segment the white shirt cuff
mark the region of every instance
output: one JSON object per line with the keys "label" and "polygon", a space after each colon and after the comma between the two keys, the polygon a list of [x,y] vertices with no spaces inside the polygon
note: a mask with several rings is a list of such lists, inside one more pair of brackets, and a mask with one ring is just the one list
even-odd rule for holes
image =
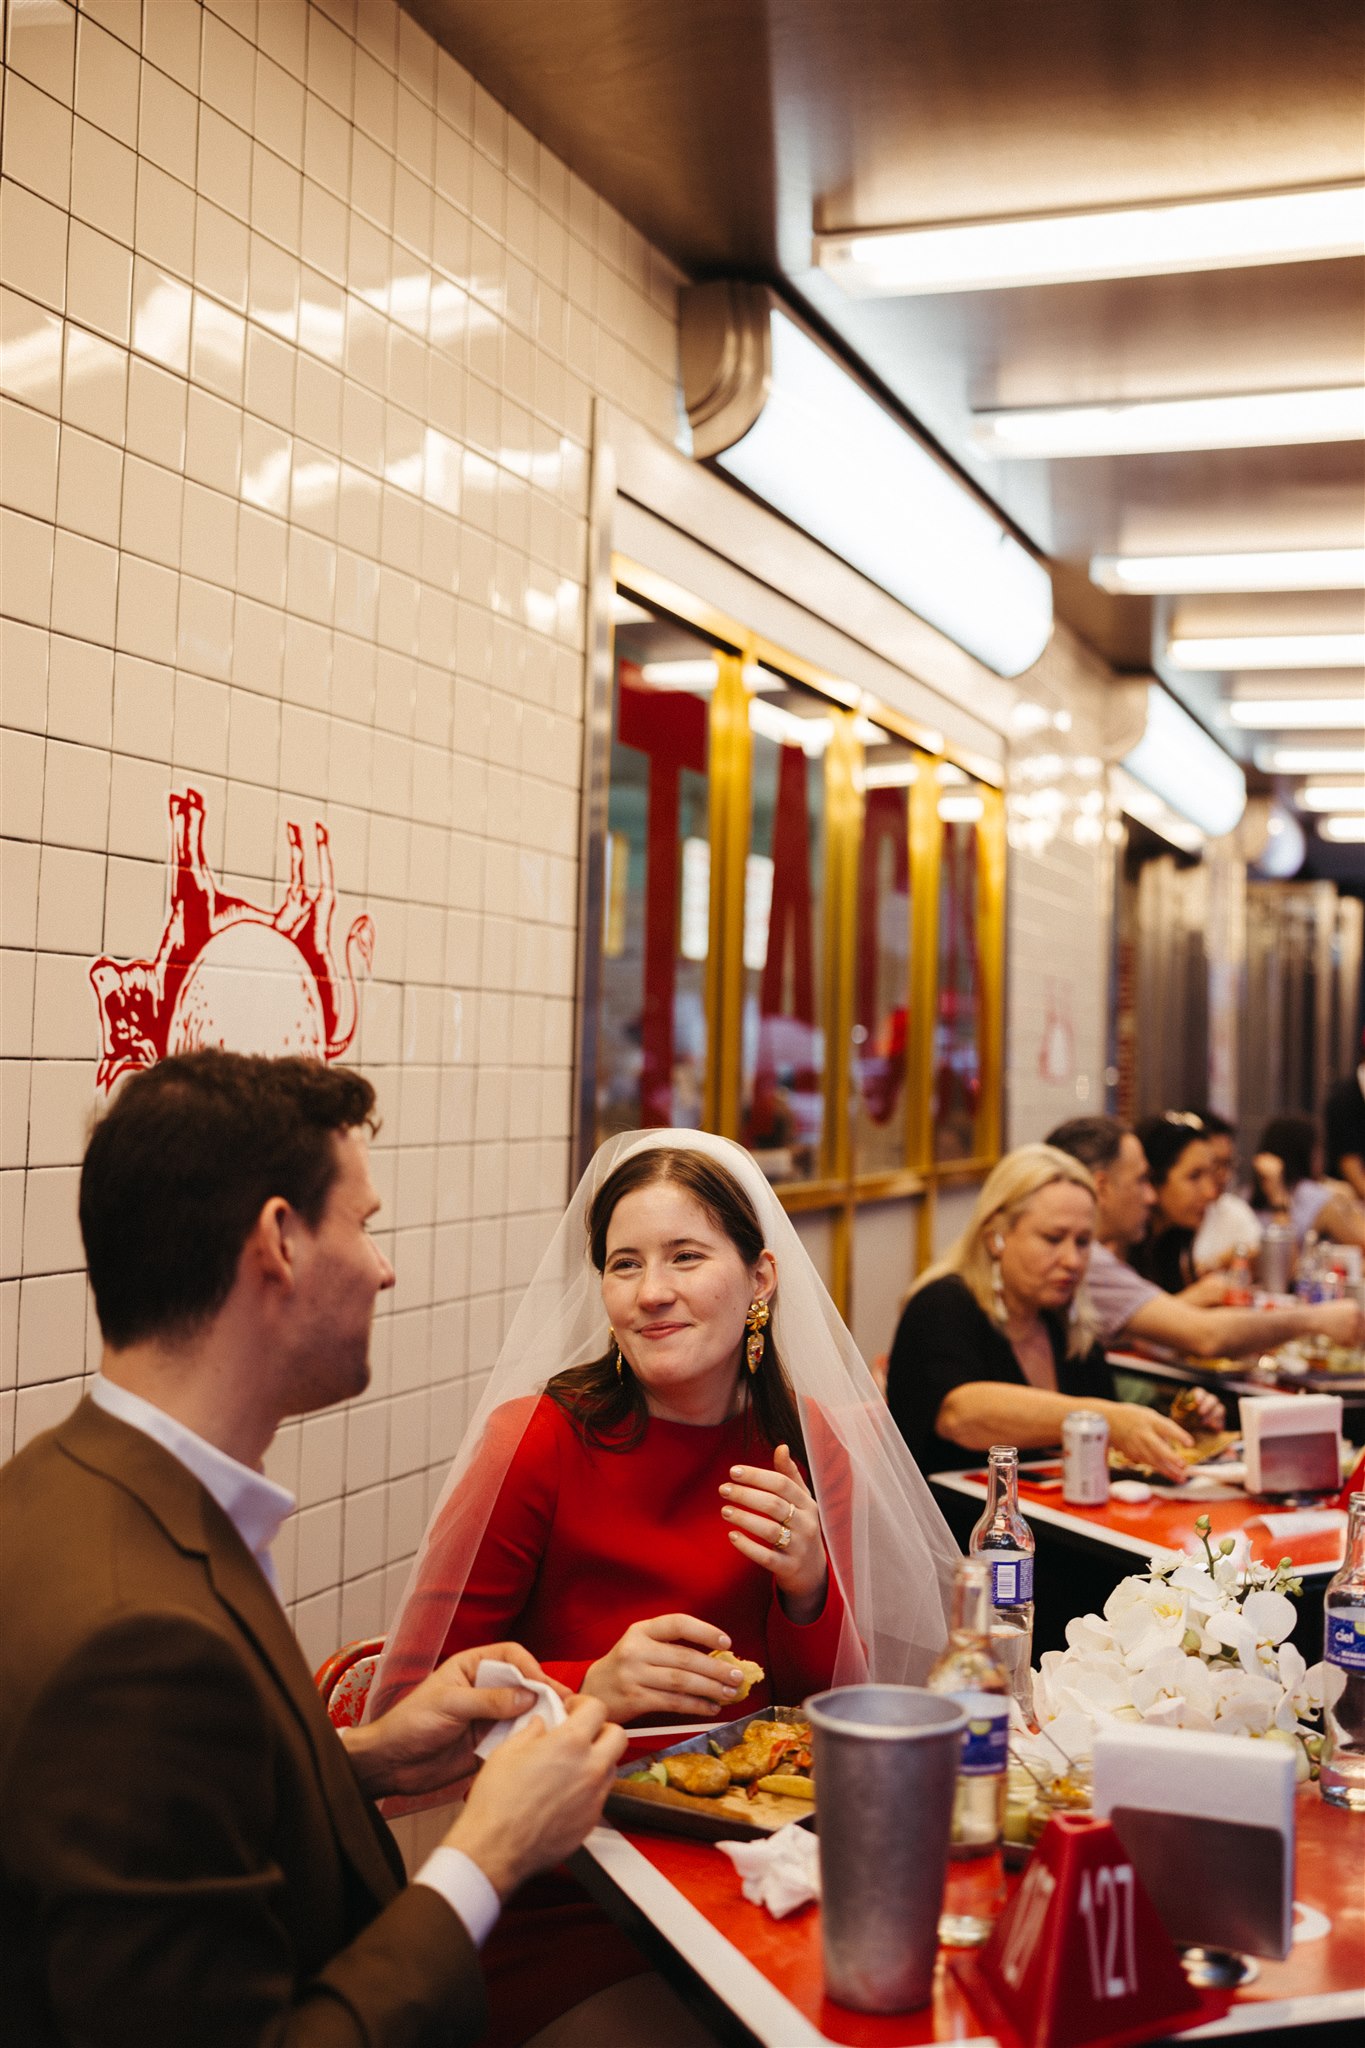
{"label": "white shirt cuff", "polygon": [[467,1854],[452,1845],[441,1845],[431,1852],[412,1881],[429,1887],[442,1896],[461,1920],[476,1948],[481,1948],[499,1917],[500,1900],[488,1877]]}

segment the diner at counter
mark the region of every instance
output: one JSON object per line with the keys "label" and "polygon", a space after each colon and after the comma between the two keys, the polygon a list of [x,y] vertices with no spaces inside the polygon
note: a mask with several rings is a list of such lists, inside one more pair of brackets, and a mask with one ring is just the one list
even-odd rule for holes
{"label": "diner at counter", "polygon": [[1358,1345],[1365,1336],[1365,1314],[1350,1300],[1251,1307],[1220,1305],[1221,1277],[1207,1274],[1192,1287],[1173,1294],[1132,1269],[1124,1254],[1144,1237],[1155,1198],[1142,1141],[1130,1127],[1108,1115],[1073,1119],[1053,1129],[1046,1142],[1083,1163],[1092,1177],[1099,1208],[1086,1282],[1098,1338],[1107,1350],[1128,1340],[1150,1342],[1198,1359],[1259,1353],[1298,1337],[1315,1337],[1344,1346]]}
{"label": "diner at counter", "polygon": [[[1079,1409],[1096,1410],[1107,1420],[1114,1448],[1131,1463],[1177,1478],[1186,1470],[1179,1453],[1193,1442],[1180,1425],[1150,1407],[1117,1399],[1084,1283],[1097,1227],[1098,1204],[1094,1180],[1085,1164],[1052,1145],[1028,1145],[1005,1155],[986,1178],[965,1231],[942,1260],[930,1267],[911,1290],[893,1341],[887,1376],[887,1403],[921,1470],[932,1472],[974,1464],[991,1444],[1007,1442],[1028,1450],[1056,1446],[1066,1414]],[[1198,1389],[1191,1414],[1208,1428],[1221,1428],[1224,1410],[1216,1398]]]}

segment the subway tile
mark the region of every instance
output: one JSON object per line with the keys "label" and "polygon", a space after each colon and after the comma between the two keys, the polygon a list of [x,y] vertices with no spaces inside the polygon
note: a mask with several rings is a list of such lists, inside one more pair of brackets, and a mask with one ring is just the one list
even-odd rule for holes
{"label": "subway tile", "polygon": [[195,255],[195,286],[240,313],[247,312],[249,231],[245,224],[221,207],[200,196],[196,204]]}
{"label": "subway tile", "polygon": [[177,766],[214,774],[227,773],[230,692],[223,684],[195,674],[178,673],[175,682],[173,758]]}
{"label": "subway tile", "polygon": [[141,68],[135,52],[106,31],[83,12],[77,31],[75,81],[75,112],[129,147],[136,148],[140,75]]}
{"label": "subway tile", "polygon": [[27,1060],[32,1054],[34,994],[37,956],[34,952],[9,949],[0,956],[0,1061]]}
{"label": "subway tile", "polygon": [[296,167],[302,167],[304,142],[304,90],[301,82],[266,55],[257,53],[253,135],[284,161]]}
{"label": "subway tile", "polygon": [[191,383],[188,389],[184,464],[187,478],[234,499],[242,481],[243,416],[239,408]]}
{"label": "subway tile", "polygon": [[[150,64],[193,94],[198,92],[202,14],[198,7],[168,4],[163,0],[154,0],[143,9],[142,52]],[[264,10],[267,15],[278,11],[280,0],[274,0],[272,7]]]}
{"label": "subway tile", "polygon": [[0,281],[16,292],[57,312],[64,310],[68,214],[7,177],[0,181]]}
{"label": "subway tile", "polygon": [[162,367],[183,377],[188,374],[192,295],[189,285],[139,255],[134,264],[133,287],[133,349]]}
{"label": "subway tile", "polygon": [[120,561],[116,646],[123,651],[161,662],[174,662],[176,650],[177,577],[168,568],[126,554]]}
{"label": "subway tile", "polygon": [[121,652],[114,657],[112,739],[119,752],[152,761],[169,761],[173,720],[173,672],[169,667]]}
{"label": "subway tile", "polygon": [[162,760],[116,755],[112,757],[108,841],[110,855],[151,863],[164,863],[167,841],[167,797],[172,781],[164,762],[169,756],[173,715],[167,716]]}
{"label": "subway tile", "polygon": [[63,527],[111,545],[118,542],[121,515],[123,452],[115,443],[94,438],[68,423],[61,427],[57,488],[57,520]]}
{"label": "subway tile", "polygon": [[183,479],[174,471],[130,454],[125,461],[121,531],[121,542],[125,552],[142,556],[175,570],[180,567],[180,542],[183,500]]}
{"label": "subway tile", "polygon": [[31,732],[7,731],[0,752],[0,814],[5,834],[15,839],[36,840],[41,837],[46,746],[42,736]]}
{"label": "subway tile", "polygon": [[36,942],[40,951],[77,952],[95,951],[99,948],[102,926],[104,884],[104,856],[88,851],[49,844],[42,846],[38,878]]}
{"label": "subway tile", "polygon": [[184,380],[135,355],[129,361],[126,447],[130,464],[136,458],[176,473],[184,466],[187,402],[187,387]]}
{"label": "subway tile", "polygon": [[139,111],[139,152],[181,183],[192,188],[196,177],[198,144],[198,99],[194,93],[153,67],[143,67]]}
{"label": "subway tile", "polygon": [[74,96],[76,23],[75,9],[64,5],[48,8],[11,6],[6,9],[6,65],[46,93],[69,106]]}
{"label": "subway tile", "polygon": [[139,160],[136,218],[136,238],[139,254],[178,278],[186,281],[193,275],[194,257],[195,196],[191,189],[144,158]]}
{"label": "subway tile", "polygon": [[293,79],[301,81],[306,77],[309,8],[305,0],[271,0],[271,5],[259,9],[256,33],[259,47]]}
{"label": "subway tile", "polygon": [[210,11],[203,14],[199,90],[201,98],[239,129],[249,132],[252,124],[254,93],[255,53],[250,44]]}
{"label": "subway tile", "polygon": [[310,92],[315,94],[340,116],[350,118],[353,103],[355,50],[353,42],[314,7],[309,15],[307,61],[307,85]]}
{"label": "subway tile", "polygon": [[117,345],[70,324],[66,327],[61,406],[63,421],[109,441],[122,442],[126,428],[127,411],[128,353]]}
{"label": "subway tile", "polygon": [[250,217],[251,165],[251,143],[249,135],[207,105],[201,105],[199,123],[197,189],[200,196],[210,200],[239,221],[247,223]]}
{"label": "subway tile", "polygon": [[0,840],[0,947],[32,950],[36,944],[40,873],[40,848],[36,841],[6,839]]}
{"label": "subway tile", "polygon": [[200,579],[232,587],[235,575],[237,530],[237,505],[235,499],[222,491],[207,489],[194,481],[186,481],[184,492],[180,546],[180,563],[186,573]]}
{"label": "subway tile", "polygon": [[14,291],[0,288],[0,390],[37,410],[55,414],[61,410],[62,357],[62,322],[52,313]]}
{"label": "subway tile", "polygon": [[49,525],[8,509],[0,512],[0,611],[5,617],[45,627],[49,624],[52,598],[54,529]]}
{"label": "subway tile", "polygon": [[25,1279],[20,1286],[19,1313],[18,1379],[20,1388],[34,1388],[80,1370],[84,1352],[85,1310],[85,1280],[78,1272]]}
{"label": "subway tile", "polygon": [[82,13],[98,22],[100,26],[136,53],[140,46],[142,11],[141,0],[80,0]]}
{"label": "subway tile", "polygon": [[3,146],[0,153],[4,174],[59,208],[67,207],[70,194],[72,114],[68,105],[36,88],[20,75],[10,70],[4,78]]}
{"label": "subway tile", "polygon": [[183,573],[180,582],[178,613],[178,660],[181,666],[198,674],[226,682],[231,677],[234,604],[232,591],[219,585]]}
{"label": "subway tile", "polygon": [[301,228],[302,180],[300,171],[253,142],[252,163],[251,224],[253,229],[281,247],[297,255]]}
{"label": "subway tile", "polygon": [[229,403],[240,404],[242,399],[246,340],[246,323],[241,314],[221,305],[201,291],[195,291],[193,298],[190,362],[190,376],[195,384],[207,387]]}
{"label": "subway tile", "polygon": [[57,501],[58,427],[55,418],[6,398],[0,400],[0,502],[35,519],[54,521]]}
{"label": "subway tile", "polygon": [[[79,1274],[84,1264],[77,1212],[78,1171],[71,1167],[36,1170],[26,1176],[23,1225],[22,1270],[25,1275]],[[71,957],[45,956],[39,967],[39,1017],[46,1020],[53,1035],[45,1042],[55,1053],[82,1056],[89,1050],[89,985],[84,963]],[[66,1044],[56,1045],[55,1038],[66,1039]]]}
{"label": "subway tile", "polygon": [[[114,657],[107,646],[54,633],[50,649],[48,735],[90,748],[108,748],[111,743]],[[82,840],[82,844],[102,843]]]}

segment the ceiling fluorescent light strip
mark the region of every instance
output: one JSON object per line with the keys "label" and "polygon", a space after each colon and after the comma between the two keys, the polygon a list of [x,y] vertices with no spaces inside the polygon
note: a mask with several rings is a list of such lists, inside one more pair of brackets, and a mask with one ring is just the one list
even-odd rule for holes
{"label": "ceiling fluorescent light strip", "polygon": [[1114,455],[1318,443],[1365,439],[1365,383],[1321,388],[1120,401],[1107,403],[983,410],[974,414],[971,432],[975,446],[999,459],[1065,459]]}
{"label": "ceiling fluorescent light strip", "polygon": [[1232,723],[1240,728],[1263,730],[1365,730],[1365,698],[1306,698],[1234,699],[1227,708]]}
{"label": "ceiling fluorescent light strip", "polygon": [[1306,747],[1277,745],[1256,748],[1256,767],[1265,773],[1292,775],[1356,776],[1365,775],[1365,748]]}
{"label": "ceiling fluorescent light strip", "polygon": [[1346,815],[1323,818],[1317,828],[1322,837],[1335,842],[1365,843],[1365,816]]}
{"label": "ceiling fluorescent light strip", "polygon": [[1234,672],[1253,670],[1357,668],[1365,664],[1365,633],[1319,633],[1315,634],[1264,634],[1233,636],[1177,636],[1169,641],[1165,658],[1174,668],[1194,672]]}
{"label": "ceiling fluorescent light strip", "polygon": [[1302,810],[1317,813],[1348,812],[1365,812],[1365,782],[1355,783],[1310,783],[1300,788],[1295,797],[1296,806]]}
{"label": "ceiling fluorescent light strip", "polygon": [[1234,830],[1245,809],[1246,787],[1243,769],[1166,690],[1154,681],[1148,685],[1146,725],[1142,738],[1123,758],[1124,768],[1180,815],[1211,836],[1217,837]]}
{"label": "ceiling fluorescent light strip", "polygon": [[1339,258],[1365,250],[1362,220],[1365,186],[1355,183],[1298,190],[1247,194],[1043,215],[815,234],[814,257],[853,296],[903,296],[998,289]]}
{"label": "ceiling fluorescent light strip", "polygon": [[1355,589],[1365,587],[1365,548],[1322,548],[1194,554],[1140,555],[1096,555],[1090,562],[1090,578],[1097,586],[1117,594],[1152,595]]}

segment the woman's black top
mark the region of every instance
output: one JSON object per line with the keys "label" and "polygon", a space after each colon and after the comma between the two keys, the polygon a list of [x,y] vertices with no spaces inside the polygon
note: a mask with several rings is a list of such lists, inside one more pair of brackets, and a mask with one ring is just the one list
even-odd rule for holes
{"label": "woman's black top", "polygon": [[1180,1293],[1194,1280],[1192,1251],[1195,1233],[1184,1227],[1170,1226],[1144,1239],[1129,1253],[1130,1264],[1141,1276],[1170,1293]]}
{"label": "woman's black top", "polygon": [[[929,1283],[909,1300],[899,1322],[890,1356],[886,1397],[893,1416],[922,1472],[962,1468],[983,1463],[983,1452],[965,1449],[938,1434],[935,1427],[941,1403],[954,1388],[973,1381],[994,1381],[1020,1386],[1030,1385],[1005,1334],[980,1307],[961,1278],[949,1274]],[[1112,1376],[1098,1343],[1081,1358],[1066,1355],[1067,1328],[1063,1317],[1045,1312],[1042,1318],[1052,1345],[1058,1392],[1083,1399],[1115,1399]]]}

